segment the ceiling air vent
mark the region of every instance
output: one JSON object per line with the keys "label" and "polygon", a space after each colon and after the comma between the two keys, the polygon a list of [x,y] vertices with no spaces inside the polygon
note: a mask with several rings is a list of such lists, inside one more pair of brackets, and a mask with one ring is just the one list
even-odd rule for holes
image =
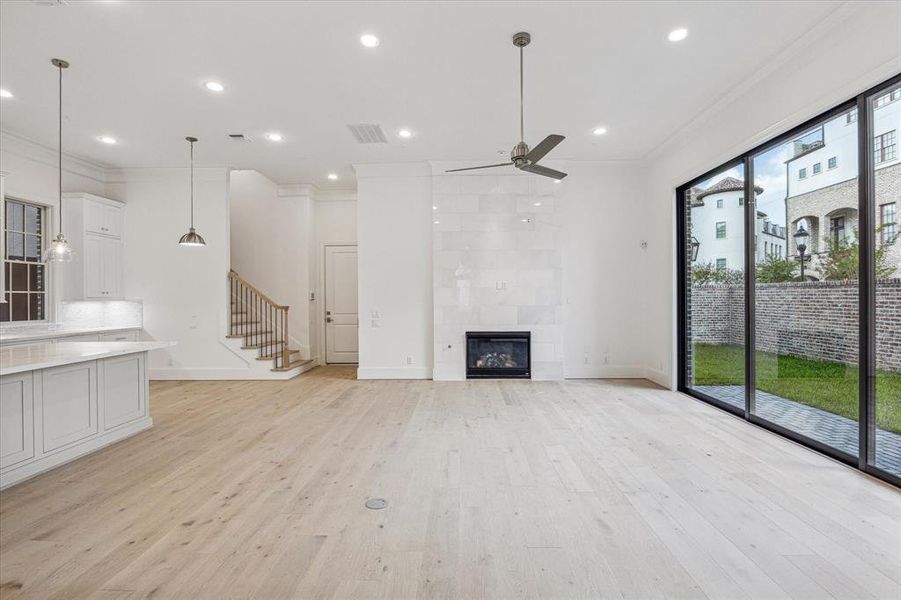
{"label": "ceiling air vent", "polygon": [[239,142],[250,142],[253,140],[244,134],[237,133],[239,134],[228,134],[228,136],[231,140]]}
{"label": "ceiling air vent", "polygon": [[379,125],[371,124],[356,124],[347,126],[359,144],[387,143],[387,139],[383,131]]}
{"label": "ceiling air vent", "polygon": [[69,4],[69,0],[32,0],[32,3],[41,6],[60,6]]}

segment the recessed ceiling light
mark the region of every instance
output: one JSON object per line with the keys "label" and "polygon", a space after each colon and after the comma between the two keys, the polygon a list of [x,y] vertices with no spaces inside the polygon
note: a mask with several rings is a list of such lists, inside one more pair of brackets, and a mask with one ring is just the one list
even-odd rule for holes
{"label": "recessed ceiling light", "polygon": [[328,179],[334,181],[338,179],[338,175],[334,173],[329,173],[327,176]]}
{"label": "recessed ceiling light", "polygon": [[224,91],[224,85],[219,82],[215,81],[209,81],[204,84],[207,89],[214,92],[220,92]]}
{"label": "recessed ceiling light", "polygon": [[554,182],[555,183],[557,184],[561,183],[561,180],[559,179],[555,179]]}
{"label": "recessed ceiling light", "polygon": [[677,28],[669,33],[668,36],[669,41],[674,42],[678,42],[686,39],[688,34],[688,30],[684,28]]}
{"label": "recessed ceiling light", "polygon": [[411,138],[413,135],[412,131],[408,129],[400,129],[398,132],[399,137],[404,138]]}
{"label": "recessed ceiling light", "polygon": [[593,131],[592,133],[597,136],[603,135],[607,133],[607,129],[604,127],[596,127]]}
{"label": "recessed ceiling light", "polygon": [[[540,201],[538,202],[534,202],[534,204],[533,205],[537,207],[541,206],[541,202]],[[556,180],[554,181],[558,181],[560,180]]]}
{"label": "recessed ceiling light", "polygon": [[375,35],[371,34],[363,34],[360,38],[360,43],[364,46],[369,48],[373,48],[379,46],[380,41]]}
{"label": "recessed ceiling light", "polygon": [[117,139],[113,137],[109,136],[101,136],[97,138],[101,142],[108,145],[113,145],[118,143]]}
{"label": "recessed ceiling light", "polygon": [[283,136],[282,135],[278,133],[273,132],[271,133],[267,133],[266,136],[267,139],[274,142],[279,142],[283,140]]}
{"label": "recessed ceiling light", "polygon": [[12,98],[13,94],[9,91],[5,89],[0,89],[0,98]]}
{"label": "recessed ceiling light", "polygon": [[432,206],[433,210],[438,210],[438,207],[434,205]]}
{"label": "recessed ceiling light", "polygon": [[438,224],[440,224],[440,221],[439,220],[436,220],[432,222],[437,225]]}

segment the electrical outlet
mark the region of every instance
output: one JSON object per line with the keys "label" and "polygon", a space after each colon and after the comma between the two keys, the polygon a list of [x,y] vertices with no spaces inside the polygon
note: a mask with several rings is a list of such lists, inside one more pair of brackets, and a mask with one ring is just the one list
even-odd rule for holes
{"label": "electrical outlet", "polygon": [[371,328],[378,328],[380,327],[378,319],[373,318],[372,320],[371,318]]}
{"label": "electrical outlet", "polygon": [[405,363],[408,365],[412,365],[413,363],[413,356],[411,355],[407,355],[405,359]]}

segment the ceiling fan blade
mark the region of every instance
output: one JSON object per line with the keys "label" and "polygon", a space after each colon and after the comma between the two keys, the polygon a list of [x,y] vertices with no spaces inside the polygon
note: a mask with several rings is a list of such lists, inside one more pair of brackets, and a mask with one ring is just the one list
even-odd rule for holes
{"label": "ceiling fan blade", "polygon": [[507,162],[501,163],[496,164],[465,168],[447,170],[444,172],[455,172],[473,170],[491,168],[499,167],[504,166],[508,166],[514,164],[511,162]]}
{"label": "ceiling fan blade", "polygon": [[536,163],[561,142],[565,139],[565,136],[555,134],[551,134],[543,140],[528,153],[525,157],[530,163]]}
{"label": "ceiling fan blade", "polygon": [[528,164],[518,168],[524,171],[552,178],[558,180],[565,178],[567,174],[562,172],[539,165],[532,164]]}

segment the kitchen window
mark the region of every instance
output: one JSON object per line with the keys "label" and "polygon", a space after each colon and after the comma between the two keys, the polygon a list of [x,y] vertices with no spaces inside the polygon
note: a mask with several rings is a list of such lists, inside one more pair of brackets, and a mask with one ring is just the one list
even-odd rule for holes
{"label": "kitchen window", "polygon": [[41,256],[44,246],[44,236],[46,209],[41,206],[18,200],[7,198],[5,204],[4,236],[6,248],[3,264],[3,276],[5,280],[4,302],[0,303],[0,322],[13,322],[44,321],[47,316],[47,273],[45,265],[41,263]]}

